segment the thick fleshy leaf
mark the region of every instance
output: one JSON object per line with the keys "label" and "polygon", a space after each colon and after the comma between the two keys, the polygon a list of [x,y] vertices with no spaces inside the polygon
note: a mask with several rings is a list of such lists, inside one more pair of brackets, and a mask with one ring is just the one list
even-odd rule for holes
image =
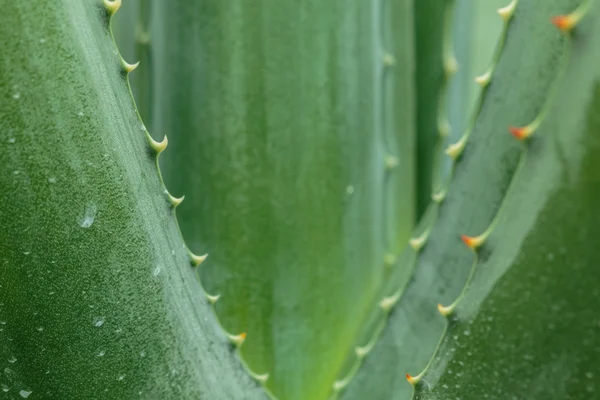
{"label": "thick fleshy leaf", "polygon": [[[135,398],[266,399],[265,391],[246,373],[217,321],[193,271],[156,167],[156,157],[132,102],[123,65],[108,30],[109,14],[101,1],[59,0],[0,1],[0,185],[0,383],[3,398],[60,399],[130,399]],[[105,2],[112,8],[119,3]]]}
{"label": "thick fleshy leaf", "polygon": [[[164,159],[165,180],[175,193],[187,195],[179,214],[183,235],[194,250],[211,254],[201,274],[208,291],[221,296],[216,308],[223,325],[232,332],[246,331],[249,335],[241,352],[255,373],[270,373],[268,385],[281,399],[326,399],[341,371],[365,319],[372,314],[374,299],[406,241],[413,224],[414,167],[413,162],[412,93],[407,75],[411,64],[410,53],[395,53],[394,36],[384,37],[380,24],[384,15],[380,2],[356,0],[240,1],[204,0],[191,2],[153,2],[151,29],[155,99],[153,126],[157,133],[169,134],[174,151]],[[390,93],[405,87],[406,93]]]}

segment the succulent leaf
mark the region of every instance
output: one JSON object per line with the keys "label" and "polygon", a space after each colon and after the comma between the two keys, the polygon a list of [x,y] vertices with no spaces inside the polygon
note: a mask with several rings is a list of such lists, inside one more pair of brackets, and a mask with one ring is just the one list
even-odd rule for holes
{"label": "succulent leaf", "polygon": [[2,394],[11,398],[81,399],[181,398],[216,399],[267,399],[267,393],[244,369],[199,286],[156,167],[157,155],[147,140],[147,134],[133,103],[121,58],[110,35],[109,20],[118,9],[120,1],[27,1],[1,1],[0,21],[0,189],[0,349]]}

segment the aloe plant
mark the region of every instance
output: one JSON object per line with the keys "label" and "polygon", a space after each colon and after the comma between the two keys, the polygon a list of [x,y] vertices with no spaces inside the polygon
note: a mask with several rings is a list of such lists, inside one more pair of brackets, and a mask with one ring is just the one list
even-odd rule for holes
{"label": "aloe plant", "polygon": [[[489,4],[454,1],[273,0],[169,2],[146,0],[64,0],[51,3],[34,0],[2,3],[0,19],[0,166],[0,385],[6,398],[397,399],[595,399],[600,325],[594,309],[598,280],[595,238],[600,177],[596,165],[600,108],[598,85],[600,6],[593,0],[514,0],[499,10],[500,36],[481,21],[494,14]],[[479,68],[484,59],[490,63],[476,80],[481,89],[475,101],[464,77]],[[488,36],[495,46],[473,43]]]}

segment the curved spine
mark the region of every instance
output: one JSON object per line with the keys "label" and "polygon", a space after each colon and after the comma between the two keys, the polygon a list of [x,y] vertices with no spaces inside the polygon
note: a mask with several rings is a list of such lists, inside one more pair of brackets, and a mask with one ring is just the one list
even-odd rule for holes
{"label": "curved spine", "polygon": [[[527,143],[524,142],[518,166],[513,175],[508,189],[500,207],[490,225],[480,234],[476,236],[461,235],[461,239],[467,247],[474,251],[475,255],[470,272],[463,290],[453,303],[447,306],[438,303],[438,311],[446,320],[446,327],[438,344],[438,348],[425,368],[416,377],[406,374],[407,381],[414,387],[413,400],[421,388],[418,384],[427,373],[431,366],[448,332],[449,326],[456,321],[455,310],[463,298],[475,275],[475,268],[478,264],[479,256],[478,249],[483,246],[497,224],[501,215],[505,212],[507,201],[517,184],[521,172],[524,167],[528,150]],[[523,127],[508,127],[509,132],[519,141],[523,141],[531,136],[545,120],[554,100],[557,91],[569,63],[572,40],[566,40],[559,68],[541,110],[531,123]],[[550,20],[556,27],[567,35],[571,33],[572,29],[584,18],[595,0],[585,0],[570,14],[554,17]],[[506,21],[510,20],[516,8],[518,0],[513,0],[509,5],[498,10],[499,15]]]}
{"label": "curved spine", "polygon": [[[140,62],[129,64],[119,55],[126,78],[128,90],[137,116],[142,126],[150,150],[154,152],[155,156],[155,164],[160,180],[164,186],[164,182],[160,171],[159,160],[160,154],[166,149],[168,142],[166,134],[161,142],[156,142],[149,133],[143,124],[142,119],[136,106],[135,101],[129,80],[129,74],[136,69]],[[269,377],[269,373],[258,374],[252,371],[242,358],[238,354],[238,358],[246,370],[249,375],[262,385],[265,393],[271,400],[276,398],[268,389],[265,385]],[[116,44],[111,26],[112,18],[120,8],[121,4],[121,0],[103,0],[103,4],[110,18],[109,23],[110,35]],[[219,322],[225,335],[236,348],[237,352],[247,338],[246,332],[235,335],[227,332]],[[174,208],[173,217],[178,228],[181,237],[182,237],[178,222],[175,213],[175,209],[184,199],[185,195],[178,198],[171,195],[165,187],[164,191],[167,197],[168,202]],[[191,251],[186,244],[186,249],[190,258],[190,264],[197,268],[206,260],[208,254],[198,256]],[[218,322],[218,314],[214,311],[214,304],[219,300],[220,295],[211,295],[207,293],[199,279],[199,289],[204,292],[207,300],[213,307],[211,307]]]}

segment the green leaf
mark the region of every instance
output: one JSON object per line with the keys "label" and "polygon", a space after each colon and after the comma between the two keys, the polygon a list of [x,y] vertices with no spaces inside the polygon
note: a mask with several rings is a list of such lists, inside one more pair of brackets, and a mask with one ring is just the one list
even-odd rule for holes
{"label": "green leaf", "polygon": [[[210,254],[202,270],[202,280],[211,293],[222,295],[216,307],[223,325],[231,332],[247,332],[248,337],[242,351],[252,371],[271,374],[267,386],[282,399],[324,399],[330,394],[366,318],[374,312],[373,303],[390,270],[384,260],[393,264],[414,223],[412,196],[414,185],[412,90],[406,74],[413,62],[407,50],[396,53],[396,45],[381,34],[382,11],[379,3],[359,0],[245,1],[208,0],[192,2],[154,2],[151,27],[155,77],[154,129],[169,136],[174,150],[164,160],[165,179],[177,194],[187,195],[179,211],[181,228],[192,249]],[[385,52],[391,52],[397,62],[392,66]],[[408,90],[400,95],[395,88]]]}
{"label": "green leaf", "polygon": [[[564,73],[555,73],[554,88],[547,91],[549,112],[541,112],[541,125],[518,151],[522,165],[518,172],[511,174],[513,183],[483,247],[479,249],[470,279],[456,303],[441,343],[415,394],[415,399],[484,398],[588,399],[597,398],[599,374],[600,321],[596,307],[600,282],[598,267],[600,257],[595,238],[599,236],[600,169],[598,164],[600,119],[600,9],[597,2],[582,2],[593,6],[573,32],[571,40],[562,40],[556,28],[549,23],[550,17],[574,11],[574,1],[532,1],[520,0],[515,16],[528,30],[515,28],[512,47],[523,46],[524,33],[538,46],[563,57]],[[521,64],[536,65],[540,73],[550,67],[547,63],[522,49]],[[516,80],[507,76],[503,84],[513,86]],[[516,124],[529,121],[514,119]]]}
{"label": "green leaf", "polygon": [[[385,329],[348,390],[348,397],[376,399],[402,399],[407,397],[412,387],[405,381],[405,373],[417,375],[427,364],[444,330],[444,320],[436,309],[436,304],[450,305],[459,295],[467,279],[474,261],[474,253],[461,242],[461,235],[478,235],[489,227],[499,210],[515,173],[519,167],[521,145],[507,130],[508,126],[528,123],[537,116],[546,103],[548,92],[553,86],[560,64],[560,53],[556,48],[564,41],[557,32],[548,27],[548,14],[539,12],[541,1],[524,3],[519,13],[511,20],[501,41],[493,65],[492,80],[482,93],[475,121],[464,137],[466,145],[455,163],[445,198],[441,199],[438,216],[426,224],[431,231],[417,257],[413,275],[397,304],[392,310]],[[543,9],[557,8],[558,0],[552,4],[544,5]],[[476,380],[476,373],[471,374],[472,379]],[[539,40],[523,40],[535,37]]]}
{"label": "green leaf", "polygon": [[221,328],[196,279],[156,167],[156,159],[134,107],[120,59],[108,29],[109,14],[100,1],[27,1],[3,1],[0,16],[0,94],[0,343],[0,382],[4,395],[13,398],[80,399],[183,398],[208,399],[266,399],[264,390],[246,374]]}

